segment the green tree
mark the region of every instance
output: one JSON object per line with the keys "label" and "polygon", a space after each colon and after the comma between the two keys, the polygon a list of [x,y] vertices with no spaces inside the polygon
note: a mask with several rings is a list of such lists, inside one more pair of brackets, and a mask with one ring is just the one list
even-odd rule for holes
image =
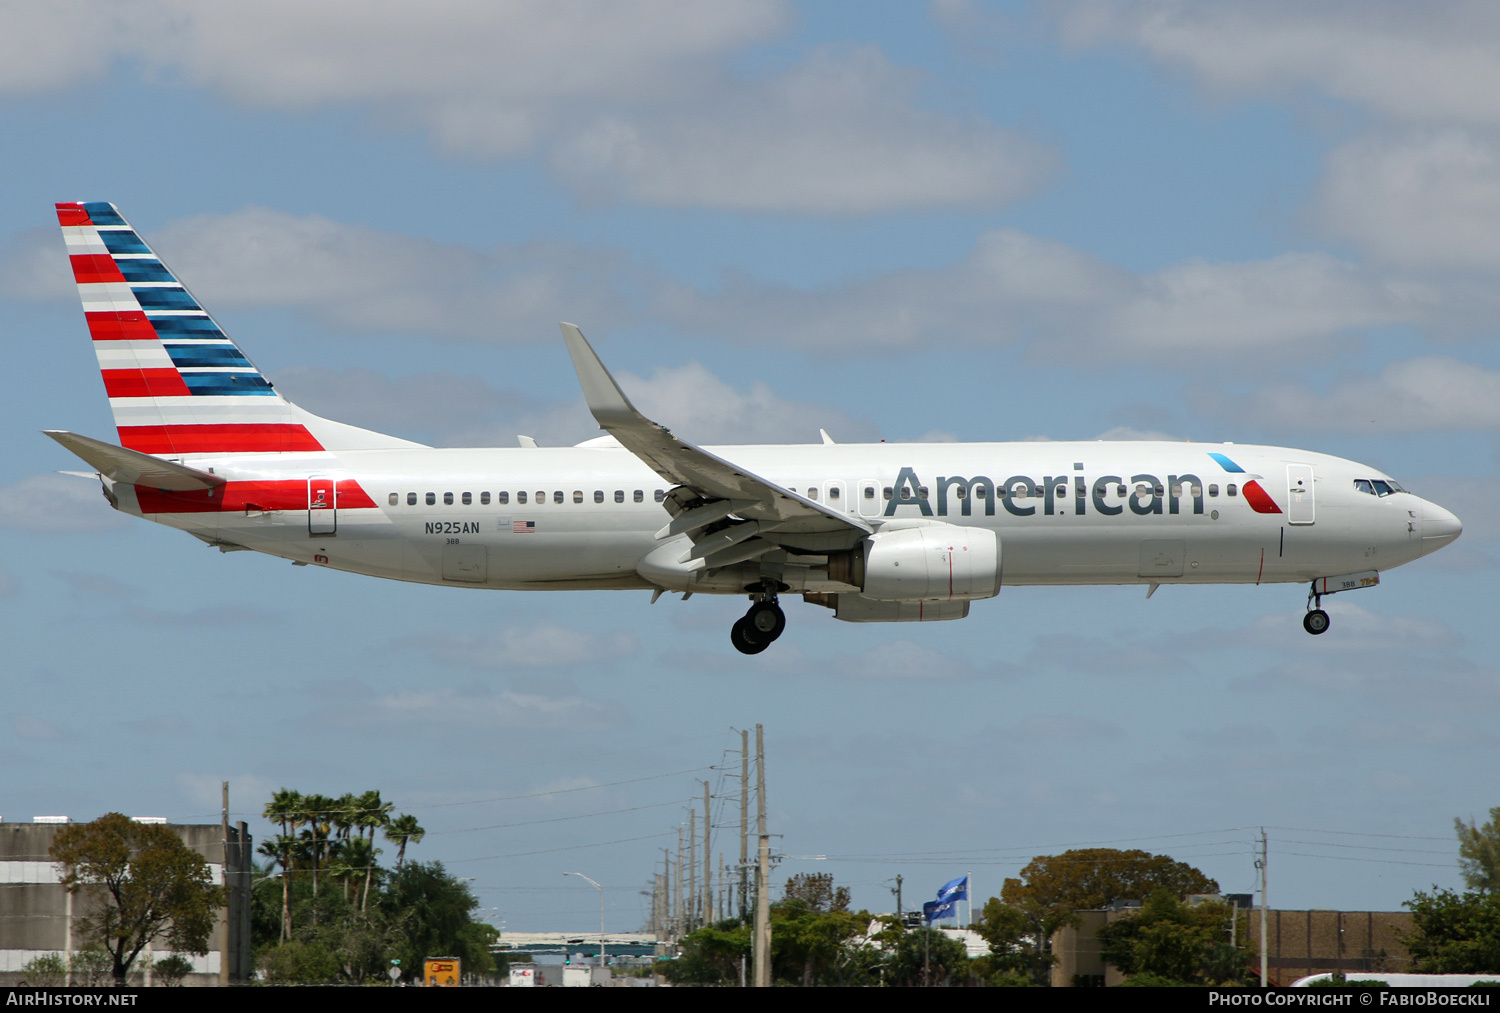
{"label": "green tree", "polygon": [[1459,842],[1459,865],[1466,885],[1472,890],[1487,894],[1500,892],[1500,807],[1490,809],[1490,820],[1482,826],[1476,826],[1472,818],[1467,824],[1461,819],[1455,819],[1455,828]]}
{"label": "green tree", "polygon": [[1030,984],[1043,985],[1049,984],[1049,974],[1053,959],[1047,952],[1042,939],[1035,931],[1033,921],[1020,909],[1004,903],[997,898],[989,898],[972,927],[989,945],[991,954],[976,961],[976,972],[986,981],[1009,984],[1012,978],[1023,979]]}
{"label": "green tree", "polygon": [[400,957],[404,974],[419,974],[424,957],[440,954],[462,959],[465,971],[480,974],[487,973],[491,965],[487,944],[494,934],[493,928],[471,920],[477,901],[467,885],[446,873],[441,863],[411,862],[390,876],[380,904],[398,937],[393,956]]}
{"label": "green tree", "polygon": [[788,879],[783,890],[783,901],[801,900],[813,913],[846,912],[852,897],[847,887],[834,887],[832,874],[827,873],[800,873]]}
{"label": "green tree", "polygon": [[[1229,945],[1231,907],[1222,903],[1209,903],[1187,906],[1169,890],[1161,887],[1151,895],[1139,912],[1111,923],[1098,932],[1103,960],[1128,976],[1147,974],[1155,978],[1197,984],[1225,984],[1244,980],[1252,957],[1245,947]],[[1240,931],[1237,938],[1244,939],[1246,934]]]}
{"label": "green tree", "polygon": [[936,987],[967,984],[970,976],[970,964],[965,946],[936,929],[921,928],[902,934],[886,964],[887,984],[894,986],[927,986]]}
{"label": "green tree", "polygon": [[180,986],[187,975],[193,971],[191,963],[178,954],[172,954],[155,962],[152,967],[154,983],[161,986],[168,987]]}
{"label": "green tree", "polygon": [[60,953],[48,953],[33,958],[24,964],[20,971],[23,984],[32,986],[51,987],[67,984],[68,964]]}
{"label": "green tree", "polygon": [[192,850],[167,826],[138,823],[119,813],[110,813],[91,823],[66,826],[55,836],[49,854],[63,869],[62,883],[69,892],[88,897],[92,912],[75,923],[84,938],[98,943],[111,957],[113,980],[122,986],[134,960],[149,943],[164,938],[172,951],[205,955],[219,908],[225,904],[225,890],[211,884],[207,860]]}
{"label": "green tree", "polygon": [[726,982],[737,982],[741,960],[749,961],[751,953],[751,925],[738,919],[729,919],[702,928],[683,938],[680,945],[678,959],[662,964],[662,974],[675,984],[716,984]]}
{"label": "green tree", "polygon": [[1180,898],[1191,893],[1218,893],[1218,884],[1188,864],[1140,850],[1076,849],[1054,856],[1037,856],[1021,870],[1021,879],[1005,879],[1000,900],[1023,915],[1027,921],[1027,934],[1037,941],[1033,974],[1052,964],[1051,939],[1056,930],[1075,922],[1075,911],[1104,908],[1116,900],[1148,898],[1159,887]]}
{"label": "green tree", "polygon": [[804,987],[828,983],[833,972],[842,965],[840,958],[846,945],[863,934],[873,919],[868,912],[851,913],[846,910],[815,911],[803,899],[779,901],[772,909],[772,952],[773,974],[786,981],[798,981]]}
{"label": "green tree", "polygon": [[1413,913],[1414,929],[1405,939],[1413,958],[1415,970],[1425,973],[1500,973],[1500,894],[1472,891],[1461,894],[1435,888],[1431,893],[1418,892],[1406,905]]}

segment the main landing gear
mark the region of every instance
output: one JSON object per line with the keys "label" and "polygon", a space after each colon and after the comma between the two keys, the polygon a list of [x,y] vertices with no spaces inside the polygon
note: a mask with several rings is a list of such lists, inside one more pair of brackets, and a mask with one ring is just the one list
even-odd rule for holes
{"label": "main landing gear", "polygon": [[735,648],[743,654],[752,655],[763,651],[782,634],[786,625],[785,615],[777,602],[777,592],[781,589],[779,585],[768,581],[751,590],[757,598],[744,617],[736,621],[731,628],[731,641]]}
{"label": "main landing gear", "polygon": [[1321,607],[1321,594],[1316,591],[1316,582],[1313,587],[1309,592],[1307,607],[1308,605],[1308,610],[1304,616],[1303,625],[1306,632],[1312,635],[1320,635],[1328,630],[1331,622],[1328,615]]}

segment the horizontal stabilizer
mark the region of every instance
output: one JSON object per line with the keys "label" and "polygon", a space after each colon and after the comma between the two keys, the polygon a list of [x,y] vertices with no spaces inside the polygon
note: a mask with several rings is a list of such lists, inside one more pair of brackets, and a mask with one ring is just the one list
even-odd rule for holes
{"label": "horizontal stabilizer", "polygon": [[212,488],[224,485],[226,480],[213,474],[66,431],[44,431],[45,434],[69,450],[111,481],[151,488],[174,491],[182,491]]}

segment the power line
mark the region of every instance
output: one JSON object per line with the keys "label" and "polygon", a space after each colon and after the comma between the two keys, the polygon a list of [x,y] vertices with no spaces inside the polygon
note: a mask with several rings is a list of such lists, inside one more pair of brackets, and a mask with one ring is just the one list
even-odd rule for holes
{"label": "power line", "polygon": [[683,804],[685,800],[675,799],[670,801],[606,811],[556,817],[489,826],[452,829],[426,832],[428,836],[472,832],[520,827],[626,813]]}

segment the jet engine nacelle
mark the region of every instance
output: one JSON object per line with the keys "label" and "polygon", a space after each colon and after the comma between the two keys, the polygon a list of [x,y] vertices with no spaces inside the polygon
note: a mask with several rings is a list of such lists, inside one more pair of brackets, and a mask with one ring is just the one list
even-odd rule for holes
{"label": "jet engine nacelle", "polygon": [[967,601],[995,596],[999,591],[1001,576],[1001,554],[999,537],[992,529],[939,523],[877,532],[865,541],[862,592],[865,598],[893,601]]}

